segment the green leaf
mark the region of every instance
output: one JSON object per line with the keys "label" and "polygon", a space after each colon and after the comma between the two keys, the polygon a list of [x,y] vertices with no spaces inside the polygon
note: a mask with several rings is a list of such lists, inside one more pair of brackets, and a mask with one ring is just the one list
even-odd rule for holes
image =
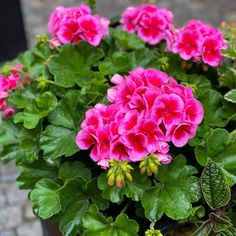
{"label": "green leaf", "polygon": [[146,175],[141,175],[139,169],[135,169],[137,170],[132,171],[132,176],[133,180],[131,181],[127,181],[127,185],[124,189],[124,194],[133,201],[140,201],[141,199],[141,198],[146,190],[148,188],[151,186],[151,182]]}
{"label": "green leaf", "polygon": [[6,163],[7,163],[13,160],[17,160],[23,158],[24,156],[24,155],[19,148],[19,146],[14,144],[15,145],[12,145],[4,146],[3,150],[0,152],[0,156],[1,160],[2,160]]}
{"label": "green leaf", "polygon": [[58,190],[62,187],[54,181],[50,179],[44,178],[37,182],[34,189],[31,191],[30,195],[30,199],[32,202],[34,211],[37,215],[43,219],[47,219],[60,212],[61,210],[60,198],[58,192]]}
{"label": "green leaf", "polygon": [[40,150],[39,143],[39,139],[41,131],[41,126],[39,126],[34,129],[30,130],[24,129],[23,128],[19,134],[20,146],[21,151],[23,152],[26,158],[23,160],[27,160],[26,159],[31,162],[37,160]]}
{"label": "green leaf", "polygon": [[56,159],[64,155],[67,157],[71,156],[78,151],[78,149],[75,143],[75,136],[76,136],[75,132],[69,129],[59,126],[48,125],[46,129],[41,135],[40,140],[40,146],[43,151],[44,151],[44,155],[45,161],[46,159],[48,163],[54,164],[58,161]]}
{"label": "green leaf", "polygon": [[235,160],[236,156],[236,142],[234,138],[233,137],[233,133],[229,134],[227,130],[221,129],[216,129],[211,132],[211,133],[204,144],[200,146],[195,148],[195,153],[197,160],[201,165],[205,165],[207,161],[208,156],[209,157],[213,160],[221,167],[223,171],[226,176],[230,186],[231,186],[236,183],[236,164]]}
{"label": "green leaf", "polygon": [[17,159],[22,157],[23,155],[19,147],[19,140],[18,136],[19,134],[19,130],[17,126],[13,124],[12,120],[10,119],[4,119],[0,127],[0,149],[3,148],[0,151],[0,159],[7,163],[14,159],[16,160]]}
{"label": "green leaf", "polygon": [[203,171],[201,178],[201,187],[203,194],[204,197],[208,205],[213,209],[217,209],[222,207],[226,205],[230,200],[231,196],[230,192],[230,188],[228,184],[225,176],[223,172],[217,164],[210,159],[208,159],[207,163]]}
{"label": "green leaf", "polygon": [[88,181],[87,190],[86,189],[85,193],[88,197],[86,198],[90,198],[91,201],[96,204],[97,207],[101,210],[106,210],[109,206],[109,202],[108,200],[103,198],[101,190],[98,188],[97,183],[97,178],[93,178],[89,183]]}
{"label": "green leaf", "polygon": [[74,179],[78,177],[80,177],[88,182],[89,181],[91,180],[91,173],[89,169],[87,168],[84,167],[86,166],[82,163],[77,161],[75,162],[66,162],[60,167],[58,175],[58,178],[65,181],[66,180]]}
{"label": "green leaf", "polygon": [[9,94],[8,102],[14,107],[19,109],[23,109],[27,107],[31,102],[32,99],[35,99],[35,95],[37,94],[37,91],[32,91],[34,90],[30,87],[26,89],[13,91]]}
{"label": "green leaf", "polygon": [[195,222],[200,219],[202,219],[205,215],[205,208],[201,205],[199,206],[193,207],[192,213],[191,214],[188,218],[181,220],[178,221],[178,223],[182,224],[191,222]]}
{"label": "green leaf", "polygon": [[92,207],[89,212],[86,213],[83,218],[83,223],[84,227],[88,230],[83,233],[83,236],[105,236],[109,235],[130,236],[135,236],[139,235],[137,234],[139,229],[137,222],[133,220],[130,220],[127,215],[123,214],[118,215],[114,223],[112,217],[106,218],[94,207]]}
{"label": "green leaf", "polygon": [[89,182],[87,182],[83,174],[81,172],[82,177],[78,177],[71,179],[67,179],[64,184],[64,185],[59,192],[61,205],[62,207],[62,211],[59,216],[60,220],[60,227],[64,235],[71,235],[69,234],[75,235],[81,230],[82,226],[82,218],[85,213],[89,208],[91,202],[96,204],[100,208],[98,209],[106,210],[109,204],[106,200],[102,199],[101,194],[97,186],[97,181],[98,180],[94,179]]}
{"label": "green leaf", "polygon": [[211,222],[213,230],[216,233],[218,233],[228,229],[228,228],[232,227],[232,224],[226,219],[219,216],[214,213],[211,213],[209,217],[210,217]]}
{"label": "green leaf", "polygon": [[55,96],[50,92],[44,92],[44,93],[35,99],[33,101],[31,105],[31,106],[25,108],[23,112],[21,112],[17,113],[14,117],[14,122],[17,123],[22,122],[25,128],[30,129],[31,129],[35,128],[41,119],[45,117],[55,108],[57,104],[57,100]]}
{"label": "green leaf", "polygon": [[42,178],[46,178],[55,179],[57,176],[57,168],[48,165],[45,161],[40,159],[32,163],[22,163],[18,164],[17,168],[20,174],[18,178],[17,179],[17,184],[19,188],[24,189],[33,189],[37,181],[41,180]]}
{"label": "green leaf", "polygon": [[217,154],[223,151],[226,145],[227,146],[230,142],[230,136],[227,130],[218,128],[214,130],[213,130],[212,134],[209,137],[207,141],[207,153],[209,156],[214,158]]}
{"label": "green leaf", "polygon": [[44,69],[46,61],[47,61],[52,54],[52,50],[50,49],[48,45],[46,45],[38,44],[30,50],[29,50],[17,57],[16,62],[22,64],[28,69],[29,73],[32,77],[37,76],[42,73],[43,68]]}
{"label": "green leaf", "polygon": [[230,186],[234,185],[236,182],[236,160],[235,162],[236,154],[236,141],[232,142],[229,145],[225,146],[225,149],[223,151],[213,158],[212,158],[222,169],[227,178],[228,182]]}
{"label": "green leaf", "polygon": [[141,200],[143,206],[145,210],[145,214],[147,218],[151,221],[155,221],[161,218],[164,213],[172,219],[177,220],[184,219],[190,216],[193,210],[192,203],[197,202],[200,198],[200,194],[199,179],[192,175],[197,173],[197,170],[192,166],[186,165],[186,159],[182,156],[178,156],[180,157],[176,157],[172,163],[168,165],[160,167],[158,175],[156,177],[158,181],[155,186],[150,188],[145,191]]}
{"label": "green leaf", "polygon": [[70,91],[66,93],[64,97],[60,100],[59,104],[56,109],[52,112],[50,114],[48,118],[51,123],[55,125],[61,126],[72,129],[76,129],[78,124],[78,120],[82,118],[83,114],[82,113],[84,109],[80,109],[85,104],[81,104],[80,99],[80,91],[78,90],[70,90]]}
{"label": "green leaf", "polygon": [[201,96],[199,98],[203,106],[204,110],[204,121],[211,127],[224,127],[226,123],[226,121],[222,116],[222,104],[223,98],[221,94],[215,90],[211,89],[208,90],[208,91]]}
{"label": "green leaf", "polygon": [[212,232],[212,226],[210,220],[209,220],[205,222],[191,235],[194,236],[211,236]]}
{"label": "green leaf", "polygon": [[59,225],[61,233],[62,231],[63,236],[76,236],[79,231],[82,227],[82,218],[85,213],[86,212],[87,212],[89,208],[89,204],[88,201],[77,201],[70,205],[68,209],[64,212],[60,219],[60,223]]}
{"label": "green leaf", "polygon": [[5,146],[13,144],[17,144],[19,142],[18,137],[19,131],[16,125],[14,125],[11,119],[4,119],[0,127],[0,146]]}
{"label": "green leaf", "polygon": [[88,80],[91,75],[90,68],[98,61],[103,57],[103,52],[98,48],[92,46],[85,42],[80,41],[78,45],[68,44],[61,47],[59,54],[53,57],[50,61],[48,66],[51,72],[55,77],[55,81],[59,86],[66,87],[71,87],[76,84],[80,85],[84,84]]}
{"label": "green leaf", "polygon": [[236,88],[236,70],[234,68],[230,67],[226,66],[228,67],[224,67],[220,68],[224,71],[221,72],[221,77],[219,79],[219,83],[221,87],[227,87],[231,89],[232,89]]}
{"label": "green leaf", "polygon": [[236,229],[233,227],[231,227],[225,230],[226,231],[221,232],[220,236],[235,236],[236,234]]}
{"label": "green leaf", "polygon": [[236,103],[236,89],[233,89],[231,90],[224,95],[224,99],[230,102],[235,103]]}
{"label": "green leaf", "polygon": [[122,48],[127,49],[141,49],[145,47],[145,44],[143,40],[141,40],[141,38],[134,34],[132,34],[128,32],[127,31],[114,29],[114,30],[111,31],[114,38]]}

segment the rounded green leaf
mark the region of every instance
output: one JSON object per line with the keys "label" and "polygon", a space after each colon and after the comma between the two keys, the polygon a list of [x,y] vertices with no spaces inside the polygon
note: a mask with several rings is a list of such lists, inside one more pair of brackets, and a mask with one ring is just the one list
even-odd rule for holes
{"label": "rounded green leaf", "polygon": [[58,192],[58,190],[62,187],[54,181],[53,180],[44,178],[37,182],[34,189],[31,191],[30,195],[30,199],[32,202],[34,211],[37,215],[43,219],[47,219],[60,212],[61,210],[60,198]]}
{"label": "rounded green leaf", "polygon": [[85,42],[80,42],[78,45],[68,44],[61,47],[59,54],[55,56],[50,60],[49,65],[49,69],[54,76],[56,82],[59,86],[66,87],[71,87],[76,84],[83,85],[89,79],[91,74],[90,67],[96,62],[103,57],[103,52],[98,48],[92,46]]}
{"label": "rounded green leaf", "polygon": [[168,217],[176,220],[184,219],[190,216],[193,210],[192,203],[197,202],[200,198],[200,194],[199,179],[192,175],[197,173],[196,169],[192,166],[186,165],[186,159],[180,156],[176,157],[170,165],[161,166],[159,172],[156,177],[158,181],[155,186],[150,188],[145,191],[141,200],[143,206],[145,210],[145,214],[148,219],[152,221],[160,219],[164,212]]}
{"label": "rounded green leaf", "polygon": [[85,236],[106,236],[110,235],[129,236],[137,236],[138,231],[139,227],[136,221],[132,220],[129,219],[127,215],[123,214],[118,215],[114,223],[112,217],[106,218],[93,206],[94,207],[91,207],[90,211],[85,214],[83,218],[83,226],[88,230],[82,235]]}
{"label": "rounded green leaf", "polygon": [[40,140],[40,146],[43,151],[44,149],[44,155],[45,161],[46,159],[48,163],[55,164],[56,159],[64,155],[66,156],[70,156],[77,152],[79,150],[78,149],[75,143],[75,132],[69,129],[60,126],[49,125],[46,129],[41,135]]}

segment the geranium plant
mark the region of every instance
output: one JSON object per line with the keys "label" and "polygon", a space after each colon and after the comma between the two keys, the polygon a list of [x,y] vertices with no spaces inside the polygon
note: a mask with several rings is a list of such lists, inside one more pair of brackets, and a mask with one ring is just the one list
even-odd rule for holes
{"label": "geranium plant", "polygon": [[175,28],[173,14],[168,10],[149,4],[126,8],[119,18],[109,20],[92,12],[89,6],[82,4],[77,7],[66,8],[59,6],[52,12],[48,24],[50,36],[45,35],[37,36],[38,42],[36,46],[2,67],[0,78],[0,106],[1,122],[0,133],[1,159],[5,162],[15,161],[19,172],[17,183],[20,189],[29,189],[34,213],[42,219],[57,223],[63,236],[89,235],[109,236],[133,236],[137,235],[156,236],[166,235],[225,236],[236,235],[235,223],[236,141],[235,129],[236,125],[236,26],[222,23],[222,31],[200,20],[191,20],[181,28]]}

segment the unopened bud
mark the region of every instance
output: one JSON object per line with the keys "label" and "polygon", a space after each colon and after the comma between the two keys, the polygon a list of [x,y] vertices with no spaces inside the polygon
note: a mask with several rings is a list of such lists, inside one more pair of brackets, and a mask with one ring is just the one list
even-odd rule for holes
{"label": "unopened bud", "polygon": [[108,185],[112,186],[113,184],[114,186],[115,176],[116,175],[112,174],[110,176],[109,174],[108,181]]}
{"label": "unopened bud", "polygon": [[124,181],[124,176],[122,175],[118,175],[116,178],[116,186],[120,188],[120,186],[121,188]]}

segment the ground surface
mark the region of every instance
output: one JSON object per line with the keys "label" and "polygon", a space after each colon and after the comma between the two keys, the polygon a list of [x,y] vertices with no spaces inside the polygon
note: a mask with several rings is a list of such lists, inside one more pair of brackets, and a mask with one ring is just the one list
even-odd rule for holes
{"label": "ground surface", "polygon": [[[31,206],[27,200],[27,196],[28,192],[16,190],[15,179],[17,175],[14,165],[4,166],[0,161],[0,236],[42,236],[42,232],[40,222],[36,220],[31,210]],[[178,25],[182,25],[187,20],[191,18],[198,18],[213,24],[217,25],[224,20],[236,20],[236,0],[158,0],[157,2],[164,7],[168,7],[175,15],[176,21]],[[47,32],[47,21],[51,11],[54,8],[58,5],[71,6],[79,4],[81,2],[77,0],[35,0],[31,1],[27,0],[21,0],[29,46],[30,48],[35,42],[34,35],[39,34],[43,34]],[[105,16],[110,17],[119,14],[126,6],[142,2],[141,0],[137,1],[131,0],[97,0],[98,4],[98,11]]]}

